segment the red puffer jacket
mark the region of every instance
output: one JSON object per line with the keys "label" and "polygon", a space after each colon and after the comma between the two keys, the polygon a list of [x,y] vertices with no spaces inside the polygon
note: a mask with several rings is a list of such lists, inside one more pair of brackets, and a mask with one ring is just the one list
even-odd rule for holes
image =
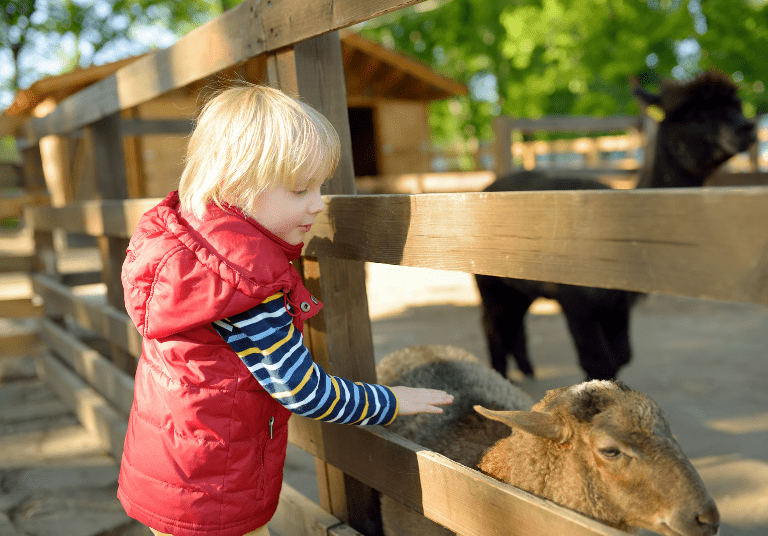
{"label": "red puffer jacket", "polygon": [[180,210],[178,194],[174,192],[143,216],[130,243],[122,272],[126,309],[143,337],[143,351],[136,373],[134,397],[121,465],[118,496],[128,515],[156,530],[176,536],[239,536],[267,523],[277,507],[286,448],[289,411],[271,398],[209,324],[213,321],[244,311],[282,290],[294,305],[309,304],[307,313],[296,307],[295,327],[302,329],[304,320],[317,313],[321,305],[311,297],[290,261],[299,257],[302,245],[290,246],[235,210],[211,206],[203,220]]}

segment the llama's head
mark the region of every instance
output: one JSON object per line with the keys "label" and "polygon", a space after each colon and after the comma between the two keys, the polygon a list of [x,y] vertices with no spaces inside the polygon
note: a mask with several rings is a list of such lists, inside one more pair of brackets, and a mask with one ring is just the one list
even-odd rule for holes
{"label": "llama's head", "polygon": [[[535,441],[542,465],[533,464],[531,471],[548,471],[541,489],[528,490],[621,529],[640,528],[671,536],[712,536],[718,532],[719,512],[701,480],[673,436],[660,407],[648,397],[617,382],[595,380],[575,386],[552,390],[529,411],[491,411],[476,405],[476,411],[489,418],[503,422],[516,431],[507,447],[509,453],[525,449],[527,442]],[[526,479],[517,467],[504,481],[525,488],[516,478]]]}
{"label": "llama's head", "polygon": [[655,167],[647,185],[653,187],[669,187],[700,186],[722,164],[733,156],[748,149],[756,140],[756,124],[744,116],[736,85],[726,76],[718,72],[708,71],[687,82],[665,81],[658,94],[651,93],[638,86],[634,87],[634,93],[644,107],[654,106],[660,120],[655,149]]}

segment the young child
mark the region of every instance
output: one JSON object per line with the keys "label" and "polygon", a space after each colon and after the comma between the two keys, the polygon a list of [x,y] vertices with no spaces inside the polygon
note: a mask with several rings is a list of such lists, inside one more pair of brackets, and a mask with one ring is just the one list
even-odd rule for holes
{"label": "young child", "polygon": [[441,391],[355,383],[329,375],[313,363],[302,341],[303,323],[323,306],[307,291],[291,261],[300,257],[303,237],[325,205],[320,195],[321,184],[335,172],[340,150],[338,136],[329,122],[315,110],[271,87],[243,85],[223,91],[204,106],[189,142],[186,163],[179,189],[143,216],[131,240],[122,272],[126,309],[143,337],[143,351],[136,372],[134,397],[121,465],[118,496],[128,515],[150,527],[155,534],[225,536],[268,533],[266,525],[277,508],[286,451],[288,419],[292,412],[325,421],[353,424],[388,424],[398,415],[443,411],[435,406],[452,402],[452,397]]}

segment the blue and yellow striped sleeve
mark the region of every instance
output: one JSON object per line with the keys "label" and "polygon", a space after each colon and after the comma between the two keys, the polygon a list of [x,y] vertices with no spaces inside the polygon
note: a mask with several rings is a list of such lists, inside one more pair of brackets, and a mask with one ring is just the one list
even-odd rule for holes
{"label": "blue and yellow striped sleeve", "polygon": [[386,386],[356,382],[329,375],[313,361],[303,342],[302,334],[295,327],[282,291],[268,298],[257,306],[245,312],[213,323],[214,328],[237,354],[266,391],[286,408],[299,415],[323,421],[359,425],[390,424],[397,415],[398,401],[393,392]]}

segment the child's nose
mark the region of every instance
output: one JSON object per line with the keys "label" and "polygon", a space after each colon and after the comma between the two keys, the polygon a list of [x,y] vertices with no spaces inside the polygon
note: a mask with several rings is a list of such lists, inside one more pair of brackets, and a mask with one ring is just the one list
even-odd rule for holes
{"label": "child's nose", "polygon": [[310,205],[310,211],[313,213],[320,213],[325,210],[326,205],[324,200],[319,192],[313,194],[312,202]]}

